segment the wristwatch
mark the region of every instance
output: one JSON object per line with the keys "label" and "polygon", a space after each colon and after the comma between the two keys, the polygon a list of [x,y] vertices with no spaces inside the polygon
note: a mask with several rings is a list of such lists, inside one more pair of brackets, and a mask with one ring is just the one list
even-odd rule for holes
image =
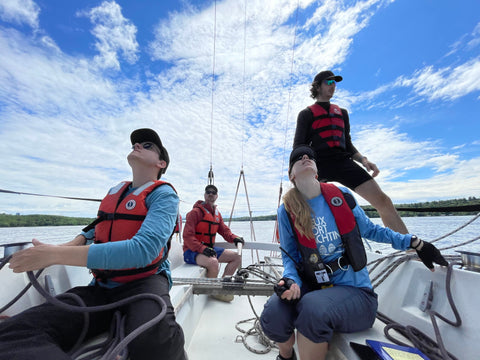
{"label": "wristwatch", "polygon": [[410,247],[414,249],[417,249],[421,243],[421,241],[416,235],[412,235],[411,238]]}

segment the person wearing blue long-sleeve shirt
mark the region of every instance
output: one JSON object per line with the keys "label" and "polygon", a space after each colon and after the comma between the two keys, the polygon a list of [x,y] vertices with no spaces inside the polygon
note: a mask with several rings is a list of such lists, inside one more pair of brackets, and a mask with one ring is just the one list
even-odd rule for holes
{"label": "person wearing blue long-sleeve shirt", "polygon": [[[121,269],[129,267],[134,267],[138,268],[147,265],[156,254],[167,245],[167,241],[172,233],[172,226],[175,226],[177,212],[179,201],[178,197],[174,190],[169,186],[161,186],[156,188],[148,195],[145,200],[148,212],[138,232],[128,241],[120,241],[112,243],[97,244],[89,249],[87,261],[87,267],[91,269],[99,268],[116,269]],[[168,259],[159,266],[157,273],[165,273],[169,280],[171,287],[171,274]],[[95,231],[94,227],[88,231],[80,233],[87,239],[87,244],[93,243]],[[117,286],[120,284],[109,280],[105,283],[99,283],[103,286],[112,287]],[[126,196],[136,189],[130,187],[127,191]],[[145,251],[137,251],[140,247]],[[158,221],[158,219],[164,219],[167,221]]]}
{"label": "person wearing blue long-sleeve shirt", "polygon": [[[179,199],[173,187],[160,179],[169,164],[169,156],[157,133],[151,129],[136,129],[130,136],[132,150],[126,158],[132,169],[132,181],[123,182],[110,189],[100,205],[97,219],[71,241],[61,245],[45,244],[35,239],[31,242],[34,246],[13,254],[9,266],[15,272],[33,271],[55,264],[88,267],[95,277],[88,286],[75,287],[66,292],[70,296],[63,300],[68,303],[78,305],[78,301],[72,299],[73,294],[80,298],[87,306],[102,306],[118,302],[132,297],[136,299],[113,309],[89,313],[85,340],[109,330],[116,310],[124,317],[124,337],[142,327],[137,336],[127,345],[130,360],[185,360],[183,331],[176,321],[173,307],[170,300],[171,275],[167,257],[168,245],[176,223]],[[29,309],[0,323],[0,360],[54,359],[59,360],[71,359],[71,352],[85,326],[84,314],[56,307],[49,302]],[[165,317],[148,328],[142,326],[161,314],[162,309],[166,309]]]}
{"label": "person wearing blue long-sleeve shirt", "polygon": [[277,360],[296,360],[294,349],[296,328],[299,353],[301,360],[324,359],[328,350],[328,343],[334,331],[353,332],[364,330],[372,326],[375,318],[378,303],[366,267],[366,257],[362,242],[362,237],[378,242],[389,243],[397,250],[415,249],[422,262],[433,271],[433,262],[443,265],[449,265],[433,245],[410,234],[402,234],[372,223],[355,201],[349,190],[330,184],[319,184],[314,151],[310,146],[301,146],[294,149],[290,156],[289,177],[294,186],[286,193],[278,210],[278,223],[284,270],[282,278],[275,287],[275,293],[266,303],[260,319],[262,328],[266,335],[280,346]]}

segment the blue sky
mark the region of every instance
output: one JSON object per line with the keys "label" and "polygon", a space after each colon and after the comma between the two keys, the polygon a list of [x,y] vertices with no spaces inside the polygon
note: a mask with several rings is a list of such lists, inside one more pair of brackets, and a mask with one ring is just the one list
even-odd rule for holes
{"label": "blue sky", "polygon": [[[315,74],[328,68],[343,76],[332,102],[349,109],[353,141],[357,149],[380,167],[379,184],[395,203],[405,203],[480,196],[480,3],[476,0],[461,0],[453,5],[449,0],[385,1],[241,0],[207,1],[126,1],[0,0],[0,189],[63,196],[102,198],[110,186],[131,177],[126,157],[130,150],[129,133],[136,128],[150,127],[158,131],[173,160],[164,178],[178,189],[183,216],[202,195],[211,163],[220,192],[217,203],[226,218],[230,214],[241,168],[244,172],[252,215],[275,214],[280,186],[289,187],[286,170],[298,112],[312,103],[308,88]],[[97,203],[18,195],[0,194],[0,213],[38,213],[77,216],[95,216]],[[241,182],[234,215],[244,215],[247,209],[244,186]],[[215,63],[215,80],[212,87],[213,64]]]}

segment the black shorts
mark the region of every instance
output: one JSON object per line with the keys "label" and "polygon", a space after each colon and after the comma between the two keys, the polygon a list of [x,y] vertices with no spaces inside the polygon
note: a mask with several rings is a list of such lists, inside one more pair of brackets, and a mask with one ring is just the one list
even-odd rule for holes
{"label": "black shorts", "polygon": [[352,159],[348,157],[337,158],[333,159],[316,159],[319,178],[319,181],[337,182],[353,190],[360,185],[372,179],[372,176]]}

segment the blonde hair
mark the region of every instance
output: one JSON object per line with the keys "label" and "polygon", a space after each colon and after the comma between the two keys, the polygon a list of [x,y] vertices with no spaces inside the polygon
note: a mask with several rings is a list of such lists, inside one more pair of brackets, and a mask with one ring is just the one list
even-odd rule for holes
{"label": "blonde hair", "polygon": [[295,220],[295,227],[301,234],[310,238],[314,238],[313,229],[313,221],[311,215],[312,211],[310,206],[305,199],[298,190],[295,186],[286,192],[288,193],[283,196],[283,200],[286,210]]}

